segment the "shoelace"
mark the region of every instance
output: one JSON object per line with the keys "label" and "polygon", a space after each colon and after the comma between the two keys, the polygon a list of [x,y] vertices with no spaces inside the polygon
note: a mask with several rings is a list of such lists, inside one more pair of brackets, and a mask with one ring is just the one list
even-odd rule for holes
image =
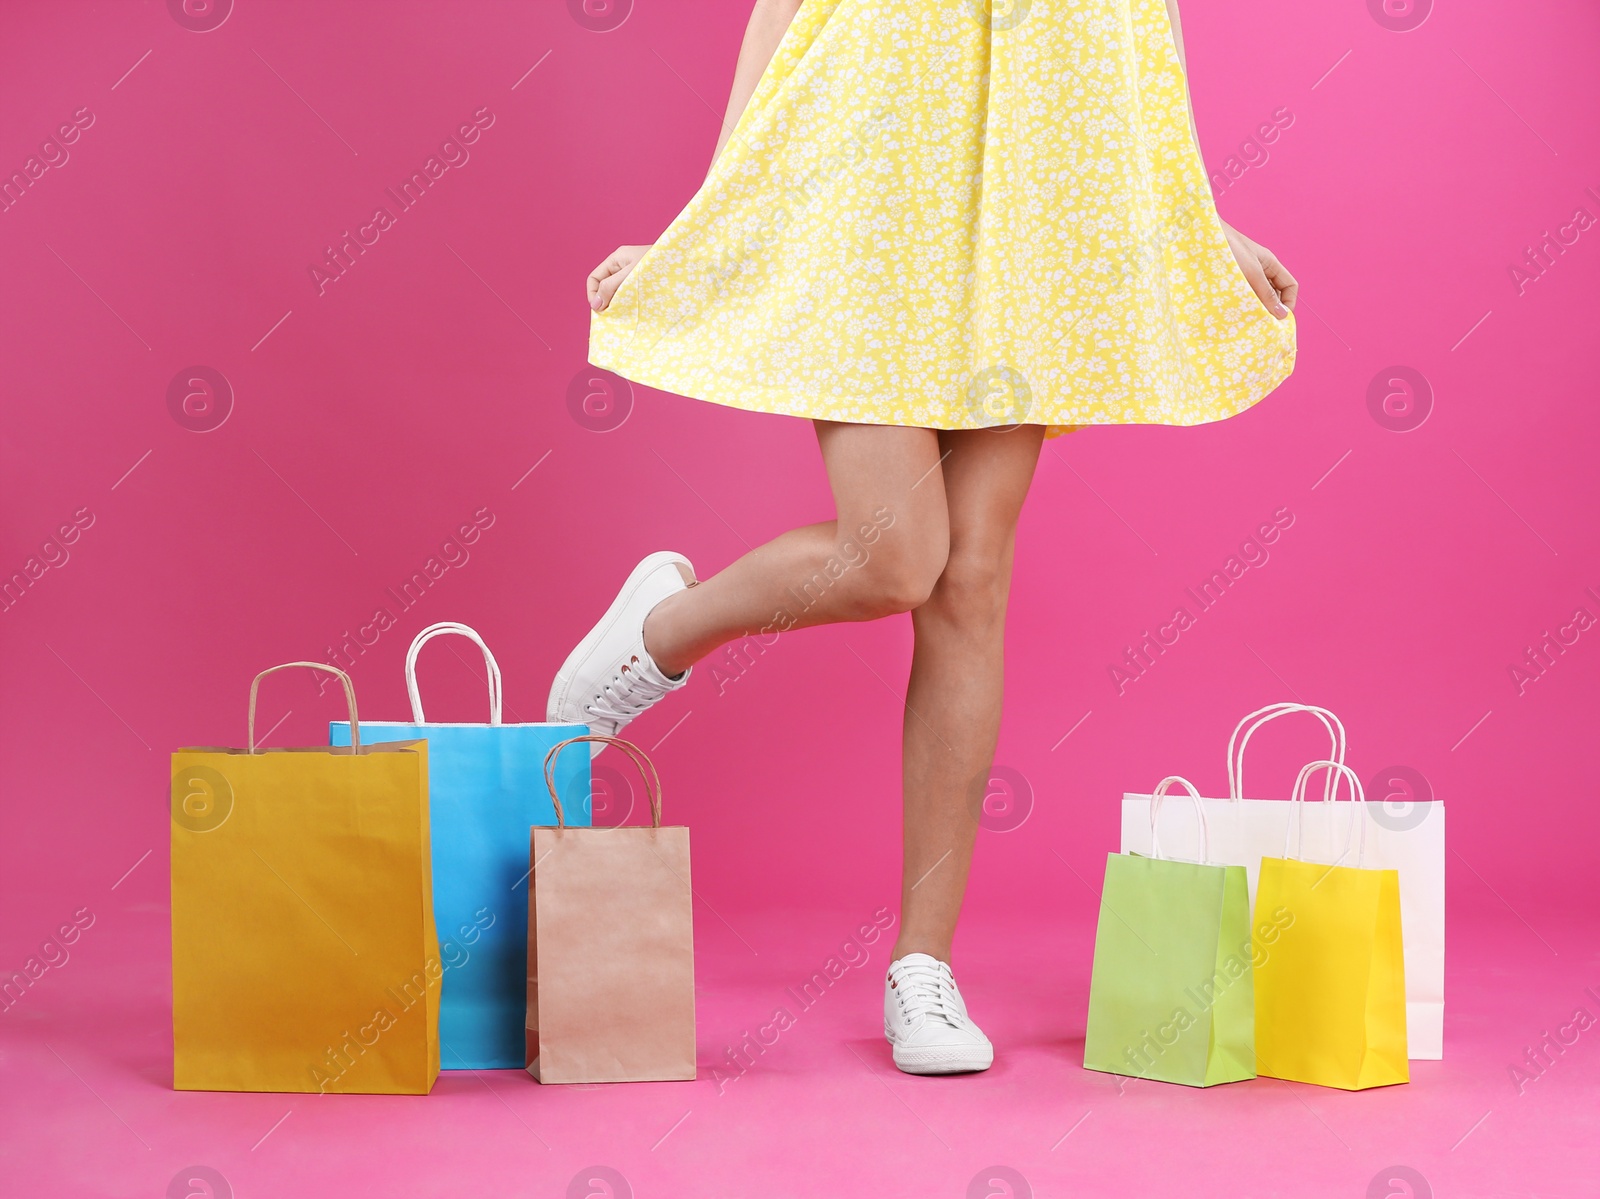
{"label": "shoelace", "polygon": [[893,972],[901,1002],[910,1021],[926,1018],[938,1020],[953,1028],[965,1027],[952,976],[948,966],[941,962],[936,966],[920,963],[898,964]]}
{"label": "shoelace", "polygon": [[672,685],[655,682],[644,670],[644,661],[629,663],[628,670],[615,676],[606,686],[584,709],[590,714],[605,719],[627,722],[640,714],[671,691]]}

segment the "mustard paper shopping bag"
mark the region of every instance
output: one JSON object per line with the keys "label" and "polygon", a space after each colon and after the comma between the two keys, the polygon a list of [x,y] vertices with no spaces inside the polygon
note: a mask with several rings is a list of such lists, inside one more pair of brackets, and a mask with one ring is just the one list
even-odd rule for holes
{"label": "mustard paper shopping bag", "polygon": [[[352,682],[346,673],[320,663],[298,662],[265,670],[250,685],[246,749],[192,748],[172,754],[171,851],[174,1067],[175,1089],[304,1092],[428,1093],[439,1070],[437,1023],[441,968],[431,903],[426,741],[362,745]],[[342,680],[349,711],[352,746],[259,750],[255,742],[256,697],[261,678],[294,665],[328,671]]]}
{"label": "mustard paper shopping bag", "polygon": [[[526,1060],[528,1071],[542,1083],[580,1083],[695,1079],[696,1072],[692,918],[688,828],[662,826],[660,781],[645,752],[626,740],[588,734],[559,742],[545,757],[545,776],[559,825],[531,829]],[[651,795],[651,826],[567,827],[553,776],[557,755],[574,744],[595,741],[616,745],[637,765]]]}
{"label": "mustard paper shopping bag", "polygon": [[[1352,790],[1350,830],[1340,860],[1329,865],[1289,857],[1290,832],[1286,832],[1283,858],[1263,858],[1258,882],[1254,923],[1257,1071],[1262,1075],[1352,1090],[1408,1082],[1405,987],[1398,870],[1362,869],[1367,813],[1360,781],[1347,767],[1329,760],[1305,765],[1297,780],[1290,810],[1303,819],[1306,783],[1316,770],[1333,770],[1347,779]],[[1344,865],[1354,848],[1355,865]],[[1301,820],[1291,820],[1291,829],[1303,827]]]}

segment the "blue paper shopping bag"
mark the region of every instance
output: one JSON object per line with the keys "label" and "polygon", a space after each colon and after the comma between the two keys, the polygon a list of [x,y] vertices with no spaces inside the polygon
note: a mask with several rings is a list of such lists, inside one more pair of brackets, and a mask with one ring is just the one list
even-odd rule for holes
{"label": "blue paper shopping bag", "polygon": [[[528,853],[530,827],[558,823],[543,777],[544,756],[558,743],[590,731],[583,724],[502,724],[501,673],[494,657],[476,631],[451,621],[422,629],[408,651],[405,671],[412,712],[411,722],[361,722],[362,739],[369,742],[428,740],[433,899],[443,972],[439,1027],[441,1069],[523,1068],[527,975]],[[442,633],[468,637],[482,651],[487,668],[490,704],[489,724],[426,722],[416,679],[416,662],[421,645]],[[589,755],[564,753],[557,762],[556,786],[569,825],[591,825]],[[330,725],[331,745],[350,744],[349,722],[339,721]]]}

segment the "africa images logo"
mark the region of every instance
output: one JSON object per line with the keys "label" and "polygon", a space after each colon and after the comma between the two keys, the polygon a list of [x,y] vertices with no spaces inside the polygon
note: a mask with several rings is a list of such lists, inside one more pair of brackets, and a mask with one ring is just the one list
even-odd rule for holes
{"label": "africa images logo", "polygon": [[1025,421],[1033,406],[1033,392],[1027,377],[1020,371],[1007,364],[998,364],[979,371],[970,379],[966,388],[966,403],[969,410],[990,426],[1018,425]]}

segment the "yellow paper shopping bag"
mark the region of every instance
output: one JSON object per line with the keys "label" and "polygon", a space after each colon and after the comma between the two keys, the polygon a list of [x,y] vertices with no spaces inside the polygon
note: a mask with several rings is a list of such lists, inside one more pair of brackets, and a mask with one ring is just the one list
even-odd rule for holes
{"label": "yellow paper shopping bag", "polygon": [[[1263,858],[1258,882],[1254,923],[1256,1058],[1259,1075],[1354,1090],[1408,1081],[1405,990],[1398,870],[1362,869],[1367,814],[1360,781],[1345,765],[1325,760],[1306,764],[1296,781],[1283,858]],[[1329,865],[1289,857],[1290,834],[1304,829],[1306,785],[1312,773],[1325,768],[1345,777],[1352,789],[1350,827],[1341,859]],[[1345,864],[1355,849],[1354,865]]]}
{"label": "yellow paper shopping bag", "polygon": [[[247,749],[182,749],[172,758],[171,833],[174,1088],[200,1090],[426,1094],[440,1070],[437,1021],[442,970],[433,919],[428,831],[428,764],[425,740],[362,746],[352,682],[341,670],[302,661],[264,671],[250,686]],[[258,750],[254,739],[257,690],[262,678],[291,665],[329,671],[344,683],[353,746]]]}

